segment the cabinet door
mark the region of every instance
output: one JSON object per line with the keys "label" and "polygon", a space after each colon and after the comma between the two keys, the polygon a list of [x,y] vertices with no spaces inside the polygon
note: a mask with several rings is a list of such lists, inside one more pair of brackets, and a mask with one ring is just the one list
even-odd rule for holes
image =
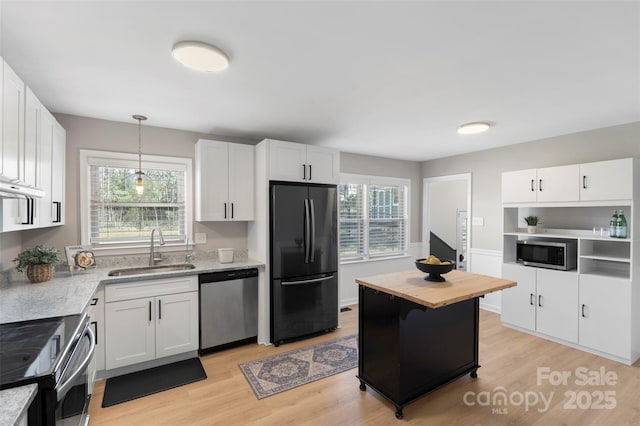
{"label": "cabinet door", "polygon": [[160,358],[199,349],[198,348],[199,344],[198,337],[198,292],[189,292],[185,293],[173,294],[156,298],[156,357]]}
{"label": "cabinet door", "polygon": [[216,141],[208,141],[200,140],[196,145],[196,221],[223,221],[230,217],[230,207],[228,204],[228,177],[229,173],[228,152],[228,143]]}
{"label": "cabinet door", "polygon": [[535,330],[536,322],[536,269],[531,267],[527,267],[514,264],[503,264],[502,273],[502,278],[513,280],[517,282],[516,286],[508,289],[502,290],[502,302],[501,317],[503,322],[516,326],[530,330]]}
{"label": "cabinet door", "polygon": [[52,168],[54,137],[54,118],[45,108],[41,108],[40,139],[38,153],[39,166],[38,181],[38,187],[44,190],[45,194],[38,202],[39,220],[39,227],[53,226],[55,217],[52,214],[54,210],[52,190]]}
{"label": "cabinet door", "polygon": [[21,180],[19,163],[23,148],[24,140],[24,118],[25,96],[25,86],[23,82],[13,70],[3,60],[2,101],[2,140],[0,160],[0,174],[6,179],[17,180]]}
{"label": "cabinet door", "polygon": [[155,298],[142,298],[105,304],[105,362],[107,370],[155,359]]}
{"label": "cabinet door", "polygon": [[507,172],[502,173],[502,203],[521,202],[535,202],[537,193],[536,169],[526,169],[528,170],[523,170]]}
{"label": "cabinet door", "polygon": [[633,198],[632,186],[633,180],[633,158],[580,164],[580,200],[587,201],[612,200],[625,200]]}
{"label": "cabinet door", "polygon": [[574,272],[557,271],[539,268],[536,272],[537,295],[536,302],[537,307],[536,324],[536,330],[541,333],[573,343],[578,343],[578,319],[574,308],[578,302],[578,274]]}
{"label": "cabinet door", "polygon": [[307,146],[303,144],[273,140],[269,140],[269,176],[270,180],[274,180],[300,182],[306,181],[307,175],[307,163],[306,159],[307,153]]}
{"label": "cabinet door", "polygon": [[[37,168],[37,154],[38,136],[40,131],[39,127],[39,118],[40,102],[29,88],[26,88],[25,101],[24,121],[25,125],[24,134],[24,143],[21,150],[22,154],[18,161],[19,179],[28,185],[37,186],[36,174]],[[36,228],[38,226],[39,200],[28,200],[24,198],[19,198],[15,199],[4,199],[0,200],[0,209],[2,221],[1,228],[3,232]]]}
{"label": "cabinet door", "polygon": [[254,197],[254,173],[255,168],[254,159],[254,147],[250,145],[233,144],[229,144],[229,155],[228,159],[229,171],[229,184],[228,188],[231,210],[228,216],[230,220],[243,221],[255,220]]}
{"label": "cabinet door", "polygon": [[314,183],[338,184],[340,180],[340,158],[339,153],[337,150],[313,146],[307,146],[307,180]]}
{"label": "cabinet door", "polygon": [[580,298],[579,307],[579,344],[590,348],[627,359],[631,357],[630,339],[631,335],[631,282],[627,280],[582,274],[579,279]]}
{"label": "cabinet door", "polygon": [[537,169],[537,181],[538,187],[537,202],[554,201],[577,201],[579,198],[579,165],[570,165],[568,166],[563,166]]}
{"label": "cabinet door", "polygon": [[65,170],[66,131],[54,118],[53,126],[51,177],[52,211],[51,213],[53,225],[65,225]]}

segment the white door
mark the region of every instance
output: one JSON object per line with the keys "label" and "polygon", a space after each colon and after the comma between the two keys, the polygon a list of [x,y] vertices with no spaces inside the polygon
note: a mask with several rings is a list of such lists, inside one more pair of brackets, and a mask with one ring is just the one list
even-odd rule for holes
{"label": "white door", "polygon": [[196,221],[223,221],[230,217],[230,207],[228,204],[228,178],[229,172],[228,149],[228,143],[216,141],[199,141],[196,145]]}
{"label": "white door", "polygon": [[569,165],[565,166],[553,167],[537,169],[537,183],[538,187],[537,202],[554,201],[577,201],[579,198],[579,165]]}
{"label": "white door", "polygon": [[307,180],[307,163],[306,158],[307,146],[303,144],[274,140],[269,140],[269,172],[270,180],[275,180],[299,182],[303,182]]}
{"label": "white door", "polygon": [[155,298],[141,298],[116,302],[106,303],[105,308],[105,362],[107,370],[155,359]]}
{"label": "white door", "polygon": [[188,292],[186,293],[172,294],[156,298],[156,357],[159,358],[186,352],[193,350],[197,350],[199,345],[198,326],[198,292]]}
{"label": "white door", "polygon": [[250,145],[232,144],[228,144],[228,170],[229,168],[228,186],[230,210],[228,217],[230,220],[241,221],[249,221],[255,219],[254,197],[254,172],[255,168],[254,163],[254,147]]}
{"label": "white door", "polygon": [[581,274],[579,284],[580,291],[579,312],[579,344],[593,349],[621,357],[628,360],[631,355],[631,348],[630,344],[631,332],[630,328],[631,322],[631,284],[629,280]]}
{"label": "white door", "polygon": [[525,170],[513,171],[502,173],[502,203],[520,202],[534,202],[537,198],[537,190],[536,169],[529,169]]}
{"label": "white door", "polygon": [[503,264],[502,271],[502,278],[509,279],[517,282],[517,286],[502,290],[502,303],[501,316],[502,322],[530,330],[535,330],[536,322],[536,269],[531,267],[522,266],[513,264]]}
{"label": "white door", "polygon": [[536,322],[536,330],[541,333],[573,343],[578,343],[578,319],[574,308],[578,303],[578,274],[574,272],[557,271],[539,268],[537,272],[537,294],[536,303],[537,307]]}
{"label": "white door", "polygon": [[307,158],[306,162],[308,166],[307,171],[307,180],[315,183],[338,184],[339,182],[340,167],[339,162],[339,152],[335,150],[321,147],[311,146],[307,146]]}
{"label": "white door", "polygon": [[610,200],[625,200],[633,198],[632,188],[633,178],[633,158],[580,164],[580,200],[587,201]]}

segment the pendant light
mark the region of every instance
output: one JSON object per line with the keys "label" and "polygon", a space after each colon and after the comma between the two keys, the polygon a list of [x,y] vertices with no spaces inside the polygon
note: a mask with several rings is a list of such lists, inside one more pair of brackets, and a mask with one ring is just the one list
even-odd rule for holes
{"label": "pendant light", "polygon": [[137,175],[136,184],[136,191],[138,195],[143,195],[144,191],[143,181],[142,176],[143,174],[141,166],[141,121],[147,120],[147,117],[142,115],[133,115],[132,118],[139,121],[138,122],[138,161],[139,159],[138,169],[135,174]]}

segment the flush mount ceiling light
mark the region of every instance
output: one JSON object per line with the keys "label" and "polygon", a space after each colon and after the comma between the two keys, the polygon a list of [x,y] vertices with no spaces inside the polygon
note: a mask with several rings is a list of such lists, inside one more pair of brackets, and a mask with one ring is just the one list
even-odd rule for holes
{"label": "flush mount ceiling light", "polygon": [[137,175],[136,184],[136,191],[138,195],[143,195],[144,191],[143,181],[142,177],[143,173],[141,167],[141,121],[147,120],[147,116],[137,115],[133,115],[132,118],[138,121],[138,149],[139,165],[138,170],[134,173]]}
{"label": "flush mount ceiling light", "polygon": [[217,72],[225,69],[229,66],[229,61],[225,53],[215,47],[202,42],[190,41],[184,41],[174,44],[172,51],[172,55],[175,59],[186,67],[194,70],[206,72]]}
{"label": "flush mount ceiling light", "polygon": [[461,125],[457,128],[457,132],[464,135],[481,133],[489,129],[490,125],[488,122],[473,122],[467,123]]}

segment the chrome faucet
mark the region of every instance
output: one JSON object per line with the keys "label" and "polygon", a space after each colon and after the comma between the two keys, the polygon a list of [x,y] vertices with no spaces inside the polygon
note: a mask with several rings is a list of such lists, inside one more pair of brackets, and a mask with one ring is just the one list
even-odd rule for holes
{"label": "chrome faucet", "polygon": [[153,266],[158,262],[162,261],[163,260],[162,255],[160,252],[156,258],[154,247],[154,233],[157,229],[159,235],[160,241],[160,245],[164,245],[165,243],[162,233],[162,232],[159,228],[155,227],[151,229],[151,236],[150,255],[149,266]]}

